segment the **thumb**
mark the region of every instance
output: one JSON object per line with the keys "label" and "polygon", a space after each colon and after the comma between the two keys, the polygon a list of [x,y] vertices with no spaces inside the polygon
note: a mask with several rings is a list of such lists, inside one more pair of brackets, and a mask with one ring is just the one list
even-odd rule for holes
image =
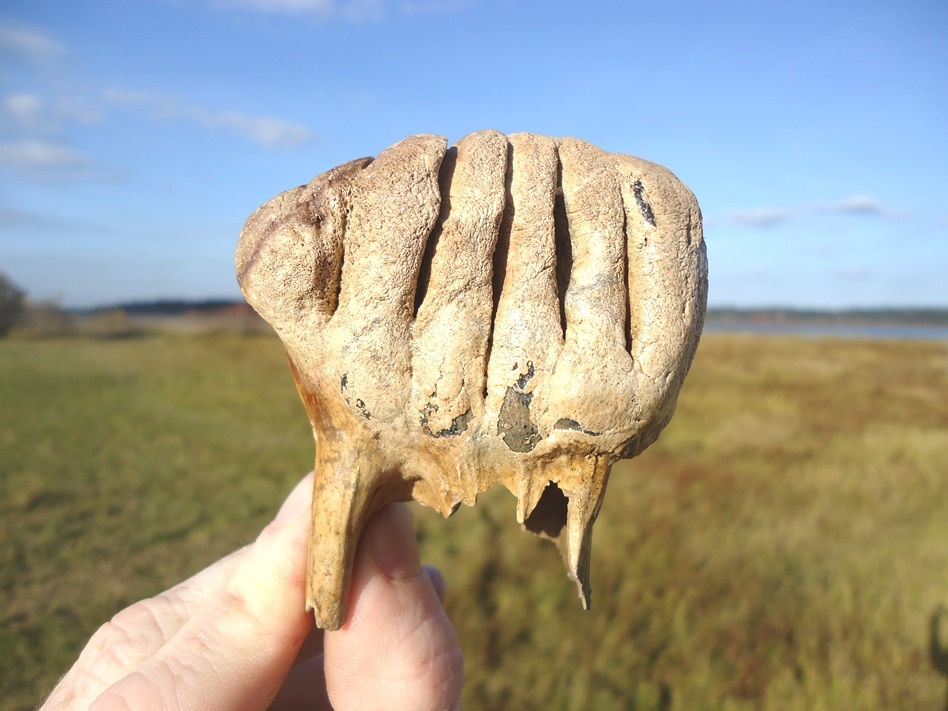
{"label": "thumb", "polygon": [[[265,528],[255,542],[151,601],[144,601],[121,613],[89,645],[101,658],[129,660],[132,652],[148,651],[108,678],[105,689],[90,708],[95,709],[119,709],[200,708],[206,710],[266,708],[277,692],[312,624],[302,605],[307,544],[310,528],[308,505],[314,480],[311,474],[296,487],[273,522]],[[92,663],[91,670],[94,679],[102,663]]]}
{"label": "thumb", "polygon": [[356,708],[366,710],[391,708],[393,699],[399,699],[399,708],[410,710],[460,709],[460,694],[463,681],[463,660],[458,641],[431,578],[421,564],[410,511],[404,504],[392,504],[377,514],[365,529],[358,549],[351,590],[349,618],[341,630],[325,634],[325,668],[328,691],[334,708],[343,711]]}

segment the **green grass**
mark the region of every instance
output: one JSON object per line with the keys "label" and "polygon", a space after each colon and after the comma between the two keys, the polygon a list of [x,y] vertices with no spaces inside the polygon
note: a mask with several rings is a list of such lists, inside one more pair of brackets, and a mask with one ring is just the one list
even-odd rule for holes
{"label": "green grass", "polygon": [[120,608],[189,575],[216,558],[253,539],[288,489],[312,464],[312,438],[278,342],[271,338],[231,337],[24,341],[0,342],[0,521],[0,650],[0,677],[5,688],[0,708],[29,709],[68,666],[90,634]]}
{"label": "green grass", "polygon": [[[672,424],[645,455],[616,467],[595,533],[592,564],[593,610],[583,612],[554,547],[518,531],[514,497],[498,489],[447,521],[424,509],[417,516],[424,557],[442,568],[449,582],[449,609],[468,658],[465,708],[630,709],[942,709],[948,680],[928,663],[928,618],[948,598],[948,343],[755,338],[713,334],[704,338]],[[312,440],[278,342],[270,337],[219,335],[0,342],[0,676],[4,690],[0,709],[30,709],[68,667],[94,628],[128,603],[161,590],[253,538],[312,460]]]}

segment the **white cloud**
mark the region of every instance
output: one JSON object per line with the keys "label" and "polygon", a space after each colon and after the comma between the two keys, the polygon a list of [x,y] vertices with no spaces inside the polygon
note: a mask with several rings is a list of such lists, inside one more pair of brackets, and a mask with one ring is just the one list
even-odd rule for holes
{"label": "white cloud", "polygon": [[385,12],[382,0],[349,0],[345,3],[338,0],[213,0],[213,6],[223,9],[242,9],[271,14],[298,15],[307,15],[319,20],[340,19],[351,22],[363,22],[384,19]]}
{"label": "white cloud", "polygon": [[21,121],[25,122],[35,118],[41,110],[43,102],[37,95],[21,93],[8,96],[4,99],[3,106],[6,113]]}
{"label": "white cloud", "polygon": [[710,217],[706,221],[707,226],[715,226],[726,224],[760,229],[773,228],[790,222],[804,219],[813,214],[835,215],[843,217],[860,217],[893,219],[907,217],[909,213],[892,210],[876,199],[861,194],[846,199],[787,208],[761,208],[733,211]]}
{"label": "white cloud", "polygon": [[854,215],[888,217],[900,217],[906,214],[898,213],[887,208],[879,201],[864,195],[859,195],[834,202],[817,204],[813,209],[818,212],[848,215]]}
{"label": "white cloud", "polygon": [[9,119],[28,134],[35,134],[60,129],[64,123],[92,125],[102,122],[103,117],[100,110],[63,101],[51,103],[36,94],[23,92],[5,96],[0,105],[0,119]]}
{"label": "white cloud", "polygon": [[770,228],[786,223],[791,219],[791,213],[787,210],[771,208],[759,208],[747,210],[730,212],[708,220],[709,223],[714,224],[726,223],[756,228]]}
{"label": "white cloud", "polygon": [[304,126],[270,118],[250,116],[234,112],[228,112],[215,114],[203,112],[193,117],[199,122],[211,127],[216,127],[228,129],[239,135],[243,136],[266,147],[290,149],[298,147],[309,140],[312,133]]}
{"label": "white cloud", "polygon": [[386,13],[383,4],[381,0],[351,0],[347,3],[339,5],[338,12],[340,17],[347,21],[357,23],[361,22],[376,21],[384,19]]}
{"label": "white cloud", "polygon": [[176,121],[188,121],[212,129],[224,129],[268,148],[290,149],[297,148],[311,139],[311,131],[303,125],[266,117],[253,116],[237,112],[214,111],[170,97],[108,88],[104,93],[105,100],[114,105],[140,112],[152,120],[165,122]]}
{"label": "white cloud", "polygon": [[456,12],[467,8],[474,4],[475,0],[406,0],[400,3],[400,10],[407,14],[440,13],[445,13]]}
{"label": "white cloud", "polygon": [[[307,15],[320,21],[339,20],[356,23],[383,20],[388,14],[385,0],[210,0],[216,8],[230,10],[248,10],[264,13],[302,16]],[[394,4],[395,11],[405,14],[447,13],[460,11],[474,4],[477,0],[400,0]]]}
{"label": "white cloud", "polygon": [[84,167],[91,164],[91,159],[86,155],[64,144],[48,142],[37,140],[24,140],[16,142],[0,144],[0,164],[25,169],[72,168]]}
{"label": "white cloud", "polygon": [[247,9],[267,13],[290,14],[309,14],[330,15],[335,9],[335,0],[215,0],[214,6],[225,9]]}
{"label": "white cloud", "polygon": [[90,156],[63,142],[37,139],[25,139],[0,144],[0,168],[12,170],[33,181],[44,183],[61,183],[82,180],[113,181],[123,178],[120,172],[102,167]]}
{"label": "white cloud", "polygon": [[44,61],[57,58],[65,53],[65,46],[40,30],[23,25],[14,24],[7,21],[0,21],[0,51],[12,54],[21,58],[33,61]]}

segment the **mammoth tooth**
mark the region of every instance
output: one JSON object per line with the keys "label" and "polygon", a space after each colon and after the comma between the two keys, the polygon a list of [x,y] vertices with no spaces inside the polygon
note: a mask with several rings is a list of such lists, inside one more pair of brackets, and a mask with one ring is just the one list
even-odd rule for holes
{"label": "mammoth tooth", "polygon": [[591,534],[613,462],[641,453],[668,423],[698,343],[706,305],[707,267],[699,207],[692,193],[666,169],[630,156],[609,153],[581,140],[483,131],[466,136],[450,149],[442,136],[420,135],[407,138],[376,156],[343,164],[265,203],[246,221],[237,250],[237,274],[244,296],[281,337],[316,439],[316,475],[306,603],[321,628],[338,629],[346,620],[349,581],[359,535],[373,513],[391,502],[414,499],[447,515],[499,482],[518,497],[517,519],[530,531],[555,540],[587,607]]}

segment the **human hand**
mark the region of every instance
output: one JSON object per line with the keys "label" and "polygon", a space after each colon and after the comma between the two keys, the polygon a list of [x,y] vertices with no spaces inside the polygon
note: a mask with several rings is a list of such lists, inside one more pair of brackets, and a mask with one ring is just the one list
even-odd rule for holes
{"label": "human hand", "polygon": [[142,709],[219,711],[310,708],[321,709],[459,709],[464,666],[457,638],[442,605],[443,583],[438,572],[422,568],[408,508],[402,504],[391,505],[376,515],[364,531],[356,555],[347,623],[338,631],[324,633],[313,628],[312,617],[303,610],[307,548],[311,527],[309,508],[314,478],[311,473],[293,490],[273,522],[266,527],[254,543],[230,555],[168,591],[123,610],[97,631],[40,711]]}

